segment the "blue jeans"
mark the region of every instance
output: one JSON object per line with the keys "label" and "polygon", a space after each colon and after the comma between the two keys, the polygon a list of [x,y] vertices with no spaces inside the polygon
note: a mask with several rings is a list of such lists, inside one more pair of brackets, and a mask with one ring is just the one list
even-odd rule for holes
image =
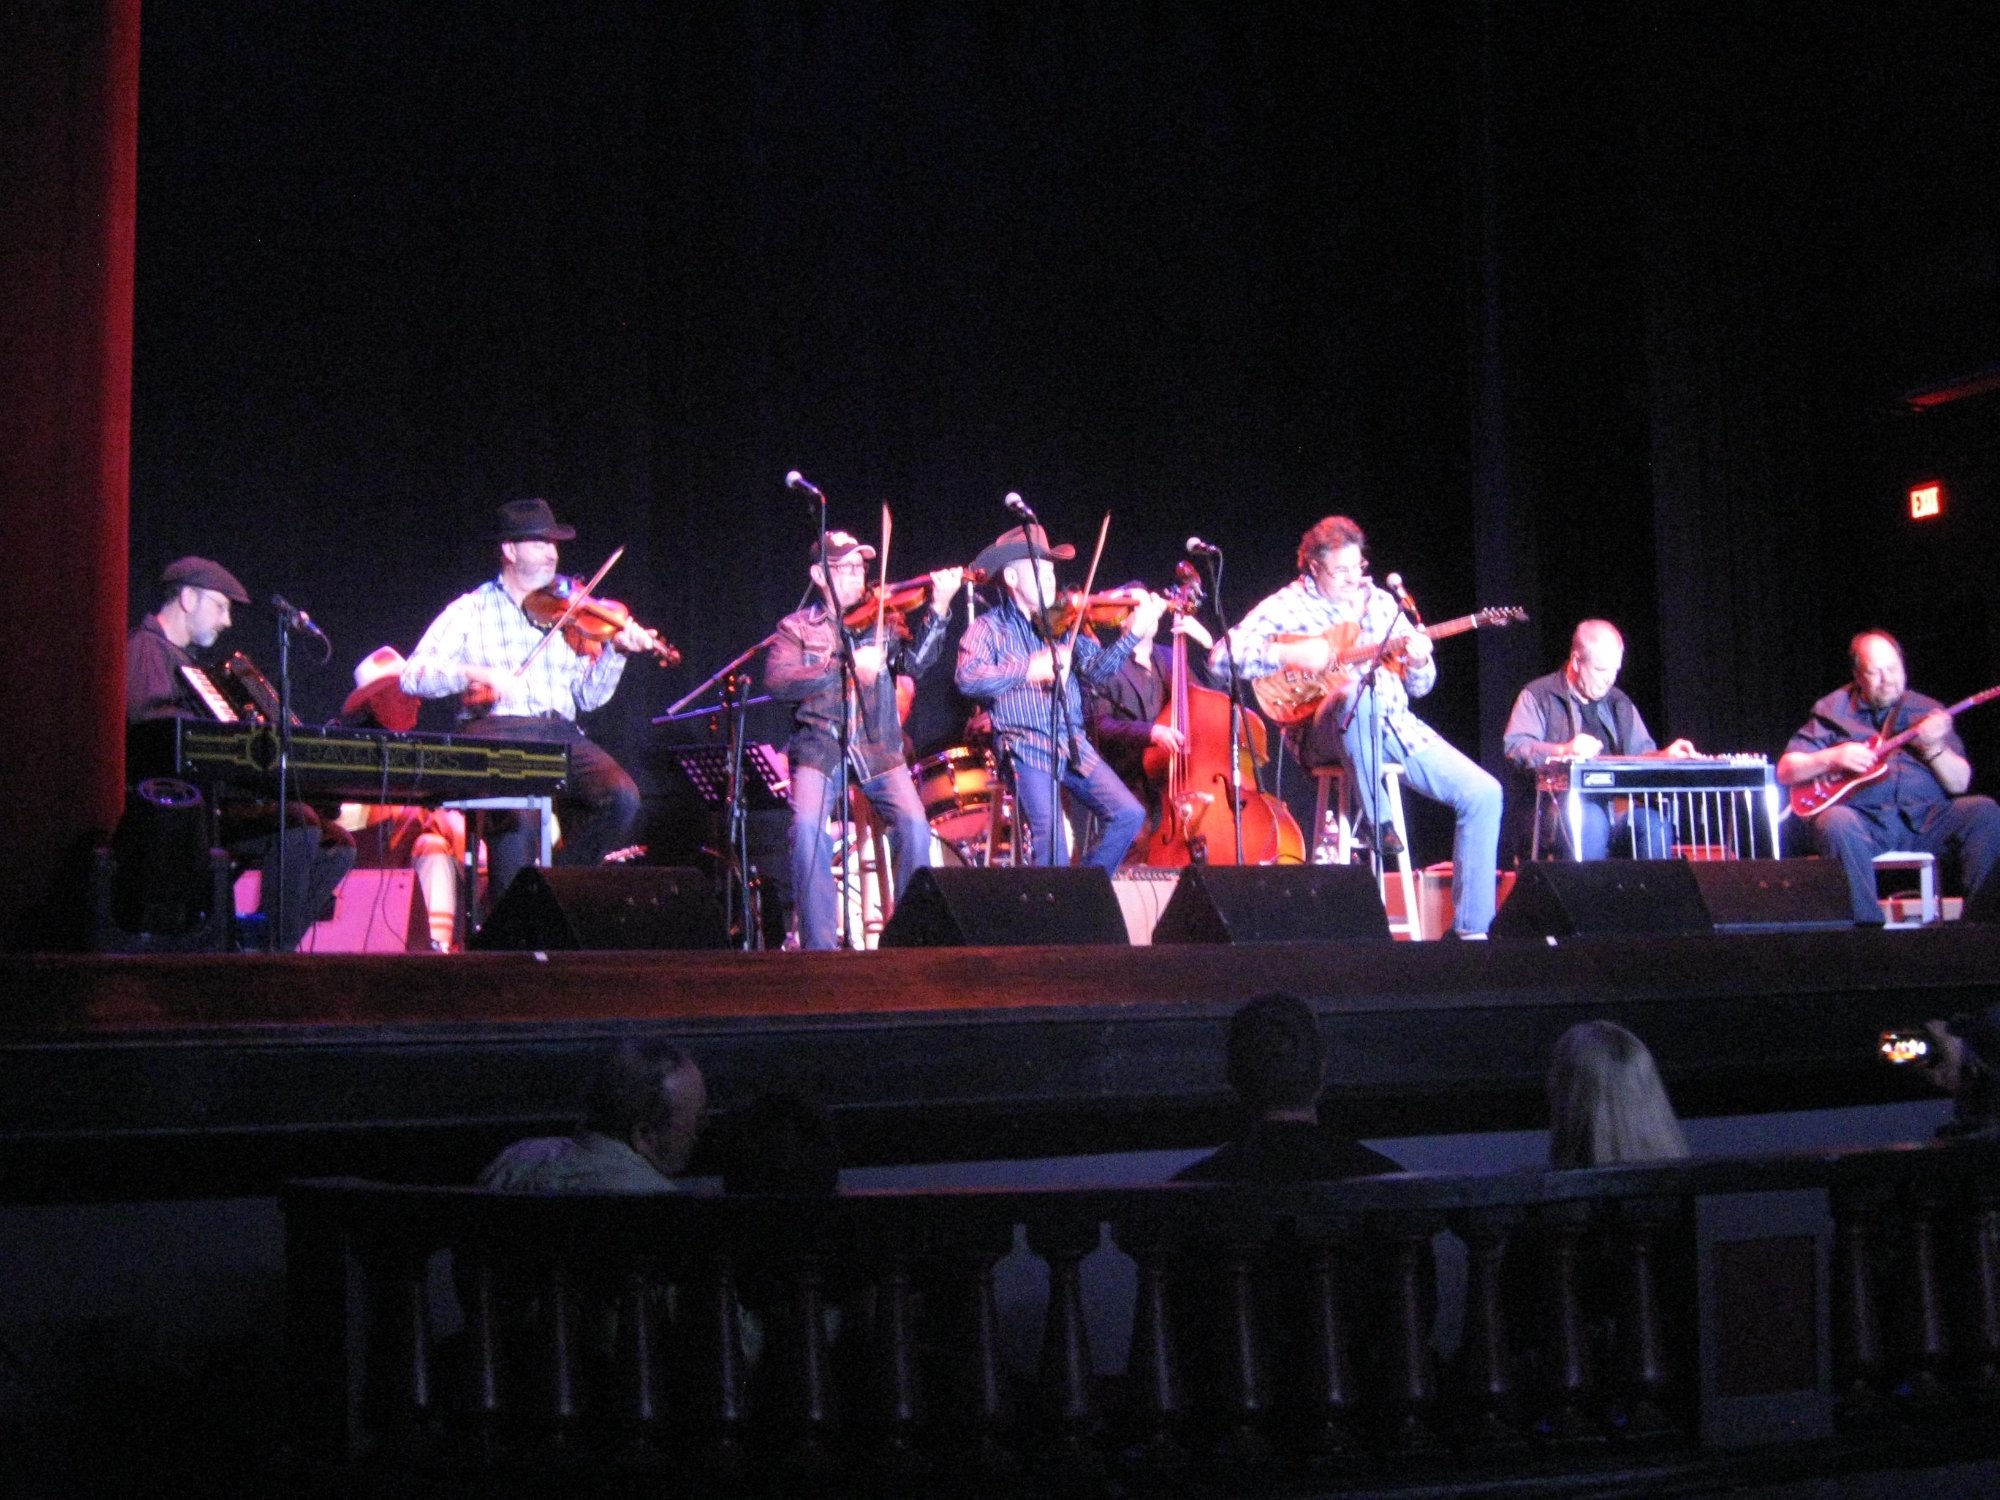
{"label": "blue jeans", "polygon": [[1984,795],[1962,795],[1918,811],[1917,825],[1897,808],[1840,804],[1819,813],[1809,824],[1814,846],[1822,858],[1838,859],[1848,878],[1856,924],[1879,925],[1884,920],[1878,903],[1873,855],[1897,851],[1932,853],[1942,868],[1948,861],[1957,863],[1961,889],[1970,898],[1989,880],[2000,879],[2000,806]]}
{"label": "blue jeans", "polygon": [[[1615,816],[1601,800],[1585,798],[1582,805],[1581,861],[1594,861],[1613,857],[1637,859],[1665,859],[1674,857],[1675,830],[1672,820],[1650,806],[1635,806],[1627,813]],[[1568,821],[1564,819],[1561,826],[1564,848],[1569,844]]]}
{"label": "blue jeans", "polygon": [[[795,763],[791,768],[791,873],[802,948],[833,949],[838,936],[838,902],[832,867],[833,847],[828,828],[833,777],[813,767]],[[931,863],[931,831],[910,769],[901,763],[859,785],[877,816],[887,827],[894,863],[894,894],[900,900],[914,871]]]}
{"label": "blue jeans", "polygon": [[[1081,803],[1100,820],[1098,840],[1084,862],[1114,873],[1146,826],[1145,808],[1101,757],[1087,774],[1066,763],[1061,778],[1062,790]],[[1066,826],[1062,818],[1052,817],[1051,779],[1047,770],[1017,759],[1014,769],[1015,795],[1028,835],[1033,865],[1067,864]]]}
{"label": "blue jeans", "polygon": [[[1418,754],[1407,752],[1396,732],[1385,724],[1379,741],[1383,760],[1404,766],[1404,780],[1411,790],[1451,807],[1456,817],[1453,853],[1454,930],[1461,934],[1484,934],[1490,926],[1496,903],[1497,853],[1503,798],[1498,780],[1440,737]],[[1366,818],[1380,829],[1381,778],[1377,764],[1375,694],[1365,691],[1351,722],[1342,732],[1338,727],[1347,710],[1330,699],[1322,705],[1307,735],[1307,751],[1339,734],[1340,755]]]}

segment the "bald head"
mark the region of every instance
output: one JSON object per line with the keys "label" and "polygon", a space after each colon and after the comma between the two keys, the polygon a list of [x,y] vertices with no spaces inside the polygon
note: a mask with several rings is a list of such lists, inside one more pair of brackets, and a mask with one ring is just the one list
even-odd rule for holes
{"label": "bald head", "polygon": [[1590,619],[1578,624],[1573,633],[1572,646],[1567,673],[1572,688],[1584,700],[1593,702],[1601,698],[1612,688],[1622,667],[1624,644],[1620,632],[1608,620]]}
{"label": "bald head", "polygon": [[1886,709],[1902,699],[1907,685],[1905,665],[1899,643],[1887,631],[1869,630],[1857,634],[1850,643],[1850,656],[1855,691],[1872,709]]}

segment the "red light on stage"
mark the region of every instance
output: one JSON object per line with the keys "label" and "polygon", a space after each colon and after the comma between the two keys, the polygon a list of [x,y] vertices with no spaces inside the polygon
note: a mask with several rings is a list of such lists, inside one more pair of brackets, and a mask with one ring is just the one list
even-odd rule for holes
{"label": "red light on stage", "polygon": [[1942,516],[1944,509],[1944,493],[1941,483],[1932,483],[1912,487],[1908,492],[1909,517],[1914,521],[1935,519]]}

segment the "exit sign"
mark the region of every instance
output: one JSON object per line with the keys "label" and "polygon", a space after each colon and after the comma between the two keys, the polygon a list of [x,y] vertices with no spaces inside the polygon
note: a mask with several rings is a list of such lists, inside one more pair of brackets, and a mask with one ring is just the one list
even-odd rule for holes
{"label": "exit sign", "polygon": [[1941,483],[1931,483],[1912,487],[1908,492],[1908,513],[1913,522],[1940,518],[1944,510],[1944,493]]}

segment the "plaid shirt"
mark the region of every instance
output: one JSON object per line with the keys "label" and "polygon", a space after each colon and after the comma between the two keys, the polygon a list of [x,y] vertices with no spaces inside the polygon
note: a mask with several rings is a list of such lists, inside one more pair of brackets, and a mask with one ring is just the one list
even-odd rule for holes
{"label": "plaid shirt", "polygon": [[[958,689],[967,696],[988,701],[995,729],[1009,749],[1035,771],[1051,770],[1051,689],[1027,683],[1028,660],[1046,645],[1010,598],[979,616],[962,637],[955,675]],[[1087,776],[1102,759],[1087,737],[1079,681],[1095,687],[1108,681],[1133,655],[1137,638],[1127,631],[1110,647],[1101,647],[1086,629],[1077,635],[1072,670],[1064,679],[1068,723],[1075,732],[1075,769]],[[1069,747],[1061,747],[1060,761],[1070,762]]]}
{"label": "plaid shirt", "polygon": [[[1407,618],[1397,621],[1398,608],[1392,595],[1369,583],[1358,607],[1337,605],[1320,591],[1311,577],[1302,575],[1255,606],[1229,634],[1239,674],[1247,680],[1271,675],[1280,669],[1269,653],[1273,637],[1282,634],[1313,635],[1340,624],[1358,622],[1357,645],[1378,645],[1398,623],[1398,637],[1415,633]],[[1440,739],[1437,732],[1413,714],[1408,700],[1428,694],[1436,683],[1437,670],[1434,658],[1408,665],[1404,675],[1384,671],[1376,679],[1384,722],[1393,730],[1409,755],[1418,753]],[[1221,643],[1211,655],[1211,672],[1218,676],[1225,671]],[[1345,703],[1346,693],[1335,701]]]}
{"label": "plaid shirt", "polygon": [[[576,652],[559,636],[551,640],[525,673],[513,675],[544,635],[496,578],[451,602],[433,622],[407,660],[400,684],[406,692],[421,698],[436,698],[463,692],[467,686],[466,666],[499,668],[508,674],[496,702],[484,712],[497,717],[552,717],[573,721],[578,713],[596,709],[611,698],[624,671],[625,655],[607,645],[594,662]],[[461,721],[475,717],[461,709]]]}

